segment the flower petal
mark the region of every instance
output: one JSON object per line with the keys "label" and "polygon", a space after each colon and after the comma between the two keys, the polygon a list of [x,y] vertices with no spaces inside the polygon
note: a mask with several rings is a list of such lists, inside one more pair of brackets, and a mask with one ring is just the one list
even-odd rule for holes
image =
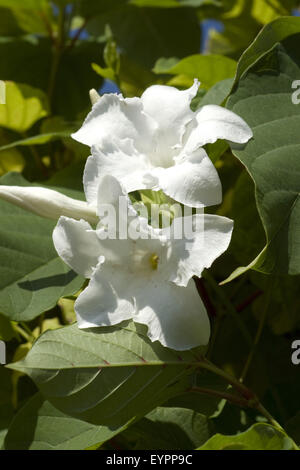
{"label": "flower petal", "polygon": [[83,218],[91,223],[96,223],[97,219],[95,210],[84,201],[80,201],[66,196],[56,191],[41,187],[33,187],[11,186],[0,185],[0,198],[1,198],[20,207],[44,217],[56,220],[61,216],[64,216],[79,219]]}
{"label": "flower petal", "polygon": [[[186,286],[193,275],[200,277],[204,268],[209,268],[214,261],[228,248],[231,238],[233,227],[233,221],[225,217],[209,214],[196,214],[196,215],[184,218],[186,223],[190,223],[193,219],[193,230],[195,230],[190,239],[186,237],[175,238],[174,233],[179,233],[182,227],[183,219],[179,218],[175,218],[170,229],[164,229],[164,234],[171,230],[171,253],[167,267],[168,271],[165,275],[178,286]],[[186,225],[186,229],[190,229],[191,225]]]}
{"label": "flower petal", "polygon": [[84,328],[114,325],[129,319],[148,325],[148,335],[152,341],[158,340],[165,346],[178,350],[188,349],[208,342],[210,333],[210,326],[206,311],[193,281],[185,288],[178,287],[171,283],[162,281],[160,275],[144,276],[139,276],[135,273],[126,273],[121,269],[105,263],[102,265],[98,265],[88,287],[80,294],[75,304],[75,309],[79,327]]}
{"label": "flower petal", "polygon": [[98,264],[101,253],[101,247],[96,234],[88,223],[83,220],[78,221],[61,216],[53,232],[53,240],[56,251],[66,264],[72,268],[76,272],[87,278],[91,278],[94,269]]}
{"label": "flower petal", "polygon": [[205,105],[196,112],[195,119],[197,125],[193,122],[193,128],[189,133],[185,148],[187,152],[193,151],[197,148],[209,143],[215,143],[218,139],[222,139],[241,144],[246,143],[253,135],[252,131],[245,121],[236,114],[220,106],[214,105]]}
{"label": "flower petal", "polygon": [[153,341],[159,341],[165,346],[177,350],[184,350],[208,343],[210,334],[210,325],[206,310],[196,288],[193,280],[191,280],[187,287],[179,287],[171,283],[163,282],[159,279],[153,279],[152,282],[148,282],[144,289],[140,289],[136,296],[136,305],[137,311],[134,317],[134,321],[148,325],[148,336]]}
{"label": "flower petal", "polygon": [[99,180],[102,175],[108,174],[116,177],[121,182],[125,189],[129,192],[139,189],[143,189],[146,187],[142,183],[143,174],[148,170],[149,164],[146,157],[142,155],[134,148],[132,140],[128,139],[117,143],[116,139],[104,139],[101,145],[96,145],[92,147],[92,155],[88,159],[85,167],[83,181],[87,201],[92,205],[96,205]]}
{"label": "flower petal", "polygon": [[142,103],[140,98],[128,98],[124,99],[122,95],[112,94],[105,94],[93,105],[92,110],[88,115],[80,129],[71,136],[76,140],[90,146],[97,144],[101,144],[103,140],[109,136],[115,137],[121,140],[127,138],[133,139],[136,148],[141,151],[147,149],[147,142],[151,146],[152,139],[152,135],[156,127],[155,122],[143,112]]}
{"label": "flower petal", "polygon": [[156,168],[144,176],[144,182],[148,184],[148,188],[151,184],[154,190],[162,189],[165,193],[176,201],[188,206],[195,207],[201,207],[219,204],[222,200],[222,186],[217,172],[213,164],[206,153],[204,149],[200,148],[189,156],[177,161],[179,162],[170,168]]}
{"label": "flower petal", "polygon": [[193,86],[186,90],[180,91],[174,87],[161,85],[154,85],[147,88],[141,97],[145,113],[153,118],[158,125],[156,135],[158,142],[158,147],[159,154],[170,150],[170,148],[181,143],[182,137],[185,131],[186,124],[193,119],[194,114],[189,107],[192,99],[196,94],[200,83],[195,79]]}
{"label": "flower petal", "polygon": [[132,299],[131,286],[131,282],[134,282],[135,276],[132,275],[127,277],[124,272],[120,272],[120,267],[110,266],[105,263],[98,265],[87,288],[81,293],[75,303],[75,310],[79,328],[87,328],[101,326],[108,326],[117,324],[125,320],[132,319],[135,307]]}

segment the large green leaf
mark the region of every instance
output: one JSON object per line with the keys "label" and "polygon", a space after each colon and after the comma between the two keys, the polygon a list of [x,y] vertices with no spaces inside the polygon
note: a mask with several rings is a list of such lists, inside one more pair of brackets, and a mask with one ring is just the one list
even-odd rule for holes
{"label": "large green leaf", "polygon": [[135,441],[135,449],[171,449],[175,450],[193,449],[206,442],[212,434],[213,427],[211,422],[207,417],[196,412],[188,409],[174,407],[170,408],[162,407],[158,407],[123,433],[121,437]]}
{"label": "large green leaf", "polygon": [[185,58],[175,64],[170,66],[170,59],[159,59],[155,65],[154,70],[155,73],[177,75],[184,75],[191,79],[198,78],[203,86],[209,88],[219,82],[219,81],[234,77],[236,70],[236,62],[232,59],[219,55],[205,55],[197,54]]}
{"label": "large green leaf", "polygon": [[33,379],[44,396],[56,407],[65,413],[92,423],[110,426],[118,426],[123,425],[135,417],[141,417],[171,397],[189,387],[188,376],[197,365],[197,354],[202,350],[178,352],[163,347],[159,342],[151,343],[146,334],[146,327],[126,322],[118,326],[83,330],[74,325],[45,333],[37,340],[24,360],[9,365],[10,368],[26,373]]}
{"label": "large green leaf", "polygon": [[283,18],[278,18],[266,25],[260,32],[252,43],[246,50],[241,57],[238,63],[236,78],[237,81],[246,70],[266,53],[272,49],[277,43],[296,33],[300,33],[300,18],[294,17],[281,17]]}
{"label": "large green leaf", "polygon": [[201,447],[197,450],[295,450],[293,441],[284,433],[267,424],[260,423],[254,425],[245,432],[232,436],[228,436],[217,434],[212,437]]}
{"label": "large green leaf", "polygon": [[299,198],[300,182],[299,178],[300,168],[299,152],[300,148],[300,107],[292,103],[292,84],[295,78],[300,76],[300,54],[297,46],[300,35],[294,35],[277,45],[250,68],[239,81],[234,92],[230,97],[227,104],[228,108],[232,110],[245,119],[252,129],[255,136],[242,149],[233,148],[233,152],[246,167],[253,179],[256,187],[256,198],[258,210],[266,233],[267,243],[263,250],[252,263],[246,267],[238,269],[231,275],[230,280],[250,268],[266,273],[283,274],[296,274],[300,272],[300,247],[299,242],[300,224],[300,202]]}
{"label": "large green leaf", "polygon": [[[196,108],[194,105],[193,110],[197,109],[198,107],[210,104],[222,105],[222,104],[228,96],[231,90],[233,82],[233,78],[228,78],[230,79],[225,79],[220,81],[214,85],[207,91],[203,97],[199,99]],[[193,105],[197,97],[193,99],[192,104]]]}
{"label": "large green leaf", "polygon": [[[41,313],[54,307],[60,297],[73,294],[80,289],[84,279],[78,276],[64,264],[55,251],[52,240],[52,233],[56,222],[35,215],[1,200],[0,207],[1,226],[0,231],[0,255],[1,259],[0,272],[0,311],[11,319],[16,321],[32,319]],[[25,186],[30,184],[20,175],[12,173],[4,176],[0,179],[0,184]],[[80,197],[80,192],[69,192],[69,195]]]}
{"label": "large green leaf", "polygon": [[28,130],[34,123],[48,114],[49,110],[47,98],[44,92],[28,85],[11,82],[5,82],[6,94],[6,104],[0,107],[0,126],[13,130],[22,134]]}
{"label": "large green leaf", "polygon": [[98,426],[85,422],[62,413],[45,400],[39,392],[32,397],[16,415],[13,420],[9,428],[5,439],[4,448],[6,450],[82,450],[93,445],[100,444],[122,431],[123,427],[114,429],[103,426]]}

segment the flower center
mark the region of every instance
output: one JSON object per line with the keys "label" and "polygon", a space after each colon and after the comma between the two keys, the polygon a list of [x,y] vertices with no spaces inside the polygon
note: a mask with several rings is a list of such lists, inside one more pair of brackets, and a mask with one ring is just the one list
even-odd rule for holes
{"label": "flower center", "polygon": [[153,270],[157,270],[159,261],[159,257],[156,253],[152,253],[149,259],[150,265]]}
{"label": "flower center", "polygon": [[151,252],[146,250],[141,249],[137,249],[130,253],[130,261],[131,269],[142,274],[142,272],[150,274],[158,270],[160,260],[160,256],[155,252]]}

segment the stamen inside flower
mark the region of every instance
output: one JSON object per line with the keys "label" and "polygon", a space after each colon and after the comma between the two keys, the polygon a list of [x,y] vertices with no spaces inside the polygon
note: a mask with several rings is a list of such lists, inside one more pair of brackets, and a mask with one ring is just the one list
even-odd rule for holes
{"label": "stamen inside flower", "polygon": [[149,259],[150,263],[150,264],[153,270],[157,270],[159,261],[159,258],[157,254],[153,253],[153,255],[152,253]]}

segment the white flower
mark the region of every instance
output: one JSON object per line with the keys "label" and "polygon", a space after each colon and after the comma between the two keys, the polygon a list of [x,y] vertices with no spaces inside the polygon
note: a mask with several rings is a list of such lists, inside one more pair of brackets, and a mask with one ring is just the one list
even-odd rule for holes
{"label": "white flower", "polygon": [[[134,223],[152,237],[147,239],[103,239],[104,228],[100,223],[95,231],[86,221],[79,221],[65,217],[60,218],[53,234],[54,245],[61,258],[78,273],[90,279],[89,285],[79,296],[75,304],[75,310],[80,328],[114,325],[129,319],[148,325],[148,335],[152,341],[158,340],[165,346],[178,350],[183,350],[208,343],[210,332],[210,326],[208,317],[193,280],[192,275],[200,276],[205,267],[209,267],[216,258],[227,249],[231,236],[233,224],[230,219],[214,215],[194,215],[194,222],[203,222],[204,231],[196,232],[191,240],[181,239],[174,239],[173,234],[177,224],[183,223],[181,218],[175,218],[172,226],[166,229],[155,229],[149,226],[144,219],[138,216],[128,198],[129,221]],[[124,193],[119,182],[112,176],[107,175],[98,180],[97,201],[97,213],[101,208],[101,204],[112,204],[118,212],[119,197],[124,197]]]}
{"label": "white flower", "polygon": [[214,105],[207,105],[194,112],[190,108],[190,104],[197,91],[199,84],[196,79],[191,89],[180,91],[173,87],[157,85],[149,87],[140,98],[124,98],[116,94],[107,94],[97,100],[93,94],[93,107],[82,127],[71,137],[92,147],[91,154],[85,167],[84,182],[88,202],[96,206],[98,180],[102,174],[111,174],[118,178],[128,192],[141,189],[163,190],[168,196],[188,206],[201,207],[220,203],[222,198],[221,184],[214,166],[202,146],[208,143],[214,143],[218,138],[241,144],[246,143],[253,135],[248,125],[238,116],[225,108]]}
{"label": "white flower", "polygon": [[12,186],[0,185],[0,197],[6,201],[44,217],[56,220],[61,216],[73,217],[77,219],[84,219],[91,223],[97,223],[98,218],[94,207],[90,206],[87,202],[74,199],[66,196],[54,190],[41,187],[32,187]]}

